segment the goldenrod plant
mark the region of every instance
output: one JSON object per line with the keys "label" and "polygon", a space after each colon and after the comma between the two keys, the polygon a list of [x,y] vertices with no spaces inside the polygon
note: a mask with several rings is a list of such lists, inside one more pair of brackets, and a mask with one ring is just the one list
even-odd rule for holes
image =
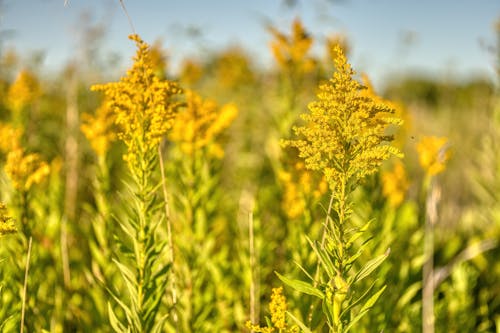
{"label": "goldenrod plant", "polygon": [[[204,26],[198,33],[182,35],[182,41],[202,47],[184,60],[168,31],[164,50],[159,40],[148,45],[136,35],[121,40],[138,51],[127,74],[121,72],[123,62],[104,51],[106,24],[93,26],[88,17],[76,24],[83,37],[78,43],[78,54],[66,64],[47,70],[39,55],[3,48],[0,53],[0,203],[0,303],[0,332],[223,332],[422,332],[497,332],[500,325],[500,245],[500,165],[499,161],[500,119],[499,87],[487,79],[451,75],[428,78],[410,74],[395,77],[391,62],[383,68],[384,76],[371,84],[367,75],[354,73],[347,61],[363,47],[341,32],[306,25],[310,18],[289,17],[286,10],[279,20],[265,22],[271,47],[268,67],[259,48],[247,50],[240,46],[207,49]],[[491,45],[491,60],[495,64],[500,47]],[[90,89],[92,83],[117,81]]]}
{"label": "goldenrod plant", "polygon": [[[319,298],[324,321],[330,332],[348,332],[358,320],[370,310],[385,288],[372,292],[376,279],[367,290],[359,290],[358,284],[370,275],[387,257],[389,250],[358,268],[357,259],[366,245],[365,239],[359,246],[356,240],[363,236],[369,224],[369,220],[360,228],[355,228],[350,223],[354,203],[351,198],[353,192],[365,177],[375,173],[383,162],[393,156],[401,156],[400,151],[389,144],[393,137],[387,132],[390,125],[398,125],[402,122],[393,116],[394,110],[385,104],[363,94],[363,86],[352,78],[354,73],[341,48],[336,46],[334,59],[336,70],[331,79],[320,86],[316,101],[309,104],[309,112],[302,115],[305,125],[293,127],[298,139],[284,141],[283,145],[297,148],[308,169],[321,172],[328,183],[332,195],[325,220],[322,239],[310,240],[310,245],[317,256],[318,264],[317,272],[308,272],[306,281],[293,279],[280,275],[282,281],[301,292]],[[315,329],[300,322],[301,328],[310,331]],[[357,268],[357,272],[353,272],[352,268]]]}
{"label": "goldenrod plant", "polygon": [[226,323],[210,321],[212,317],[222,316],[237,301],[226,287],[236,283],[227,267],[230,251],[227,244],[220,242],[226,238],[224,230],[228,228],[229,221],[227,216],[222,215],[218,209],[222,206],[226,196],[221,190],[221,167],[225,153],[224,146],[224,134],[238,115],[238,108],[232,102],[219,106],[214,100],[203,98],[193,91],[185,90],[186,107],[176,117],[169,137],[173,145],[171,149],[167,175],[173,186],[173,215],[175,219],[175,236],[176,259],[174,264],[177,280],[176,286],[179,292],[179,325],[170,327],[171,332],[224,332],[230,330],[235,323],[233,318],[228,319]]}
{"label": "goldenrod plant", "polygon": [[167,241],[159,237],[159,229],[164,228],[170,217],[165,215],[158,191],[158,185],[162,182],[158,177],[158,148],[161,141],[172,127],[174,119],[181,104],[176,98],[182,91],[173,81],[161,80],[153,72],[149,47],[138,35],[131,35],[130,39],[136,43],[137,50],[133,66],[119,82],[95,85],[91,88],[96,91],[103,91],[108,101],[108,107],[112,109],[116,117],[115,122],[118,127],[118,138],[126,145],[127,150],[123,157],[127,164],[130,176],[129,193],[124,198],[130,205],[125,216],[118,221],[122,230],[114,235],[120,246],[114,260],[123,278],[127,292],[127,297],[108,286],[115,302],[108,302],[110,324],[116,332],[161,332],[169,313],[168,309],[162,308],[162,301],[167,293],[167,285],[170,278],[171,263],[166,253]]}

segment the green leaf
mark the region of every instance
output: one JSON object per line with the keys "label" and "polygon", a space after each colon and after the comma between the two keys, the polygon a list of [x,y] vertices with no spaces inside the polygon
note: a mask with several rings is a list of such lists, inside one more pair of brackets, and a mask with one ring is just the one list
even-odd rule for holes
{"label": "green leaf", "polygon": [[324,299],[324,294],[318,289],[312,286],[310,283],[306,282],[300,280],[290,279],[276,272],[277,275],[281,281],[289,286],[302,293],[304,293],[310,295],[315,296],[321,299]]}
{"label": "green leaf", "polygon": [[297,318],[291,314],[291,313],[287,311],[288,316],[298,325],[302,332],[307,333],[312,333],[312,331],[307,327]]}
{"label": "green leaf", "polygon": [[383,292],[386,288],[386,286],[383,287],[377,292],[368,299],[359,312],[355,317],[351,319],[351,320],[348,324],[345,329],[345,332],[348,332],[350,328],[364,316],[373,306]]}
{"label": "green leaf", "polygon": [[367,277],[369,275],[379,266],[381,265],[383,261],[387,258],[390,252],[390,248],[384,254],[380,255],[373,259],[368,262],[356,275],[354,279],[353,283],[356,283]]}
{"label": "green leaf", "polygon": [[327,272],[329,279],[331,279],[338,274],[337,270],[336,270],[332,261],[331,260],[329,255],[326,250],[322,249],[320,244],[317,241],[313,242],[308,238],[306,237],[312,248],[316,254],[325,270]]}
{"label": "green leaf", "polygon": [[111,326],[114,330],[116,332],[126,332],[126,330],[124,326],[120,322],[116,316],[112,308],[110,303],[108,301],[108,313],[109,321]]}
{"label": "green leaf", "polygon": [[341,318],[345,316],[353,307],[357,306],[360,302],[366,298],[372,289],[375,285],[377,281],[376,279],[364,292],[361,296],[354,301],[350,302],[348,306],[343,309],[341,314]]}
{"label": "green leaf", "polygon": [[407,304],[409,304],[411,300],[417,293],[421,288],[421,284],[422,285],[421,281],[418,281],[409,286],[397,302],[396,307],[400,308],[404,308]]}

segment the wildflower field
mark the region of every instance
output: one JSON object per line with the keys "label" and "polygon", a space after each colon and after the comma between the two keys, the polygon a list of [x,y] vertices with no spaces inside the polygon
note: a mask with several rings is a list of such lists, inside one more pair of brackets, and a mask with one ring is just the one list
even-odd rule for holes
{"label": "wildflower field", "polygon": [[[315,40],[298,17],[286,32],[269,25],[269,49],[274,61],[272,69],[260,69],[242,48],[222,49],[202,59],[186,59],[177,74],[171,74],[162,45],[142,39],[133,29],[122,41],[135,46],[128,69],[113,77],[88,64],[70,64],[55,77],[41,76],[35,63],[25,63],[13,52],[0,52],[0,332],[8,332],[446,332],[500,332],[500,83],[480,80],[442,82],[418,77],[397,78],[379,92],[365,73],[359,73],[349,57],[349,42],[334,32],[327,40]],[[498,42],[491,55],[500,69],[500,25],[496,27]],[[320,45],[325,55],[313,55],[312,45]]]}

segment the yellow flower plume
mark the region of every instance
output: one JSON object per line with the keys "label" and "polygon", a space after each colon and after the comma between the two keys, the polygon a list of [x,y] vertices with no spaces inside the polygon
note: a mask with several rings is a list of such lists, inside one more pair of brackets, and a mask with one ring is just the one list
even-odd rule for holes
{"label": "yellow flower plume", "polygon": [[115,115],[109,105],[108,101],[104,100],[100,107],[97,108],[95,115],[84,113],[82,116],[82,121],[81,130],[89,141],[93,150],[95,151],[98,156],[105,156],[109,149],[111,144],[116,140],[116,136],[114,127]]}
{"label": "yellow flower plume", "polygon": [[138,35],[132,35],[128,37],[137,44],[137,50],[132,68],[127,71],[127,75],[116,82],[92,86],[91,90],[104,92],[108,101],[108,107],[112,109],[116,116],[115,122],[119,128],[118,138],[126,144],[128,152],[124,157],[128,162],[134,164],[137,156],[143,155],[157,147],[161,139],[172,127],[178,109],[181,103],[174,98],[181,93],[180,87],[174,82],[166,80],[160,80],[155,74],[154,65],[151,59],[149,45],[142,40]]}
{"label": "yellow flower plume", "polygon": [[435,175],[444,171],[446,166],[446,162],[450,159],[451,153],[447,146],[448,140],[446,137],[424,136],[417,144],[417,149],[419,160],[421,167],[425,170],[426,174],[430,176]]}
{"label": "yellow flower plume", "polygon": [[392,170],[388,171],[382,173],[381,177],[382,183],[382,193],[387,199],[390,206],[395,207],[399,206],[403,201],[406,195],[406,193],[409,187],[409,182],[405,170],[403,163],[401,161],[397,161],[394,166]]}
{"label": "yellow flower plume", "polygon": [[41,87],[38,80],[34,74],[27,70],[22,70],[18,75],[16,79],[9,89],[7,97],[7,103],[11,110],[15,112],[19,112],[25,107],[36,100],[42,93]]}
{"label": "yellow flower plume", "polygon": [[306,167],[311,170],[317,170],[322,171],[331,189],[340,194],[342,184],[357,183],[366,176],[375,173],[383,161],[388,159],[392,155],[402,156],[401,152],[396,148],[386,143],[393,140],[392,136],[386,133],[389,126],[401,124],[401,120],[393,116],[394,110],[385,103],[366,94],[362,85],[353,79],[354,72],[340,47],[336,46],[334,53],[338,55],[334,60],[337,71],[330,80],[319,87],[318,99],[309,104],[309,113],[300,115],[306,124],[302,126],[293,128],[296,135],[301,136],[301,139],[284,141],[283,145],[295,147],[299,150],[299,156],[304,159]]}
{"label": "yellow flower plume", "polygon": [[269,30],[275,39],[270,44],[272,53],[279,66],[284,69],[289,70],[294,69],[301,73],[307,73],[312,71],[314,67],[314,60],[307,55],[311,48],[313,41],[312,37],[307,32],[299,19],[295,19],[292,24],[292,33],[290,37],[282,33],[273,27],[270,27]]}
{"label": "yellow flower plume", "polygon": [[12,233],[16,233],[17,229],[11,217],[7,215],[7,210],[5,205],[1,202],[0,203],[0,236]]}
{"label": "yellow flower plume", "polygon": [[283,287],[273,288],[272,291],[271,300],[269,304],[269,310],[271,315],[271,319],[272,327],[262,327],[259,325],[254,325],[249,320],[246,324],[247,328],[254,332],[267,333],[275,332],[276,328],[279,332],[290,333],[295,333],[299,332],[299,331],[297,326],[288,327],[286,320],[286,313],[287,309],[286,298],[283,294]]}
{"label": "yellow flower plume", "polygon": [[16,149],[20,146],[20,142],[23,132],[20,128],[16,128],[9,124],[0,122],[0,152],[7,153]]}
{"label": "yellow flower plume", "polygon": [[186,108],[183,112],[179,113],[174,123],[170,137],[172,141],[177,142],[183,152],[189,155],[193,154],[197,150],[210,145],[210,151],[215,152],[216,156],[221,157],[221,148],[217,145],[215,141],[218,135],[231,124],[238,114],[238,110],[234,104],[227,104],[219,108],[215,101],[208,99],[204,100],[198,95],[192,91],[188,90],[185,92],[186,100]]}
{"label": "yellow flower plume", "polygon": [[49,174],[50,169],[48,164],[41,159],[40,155],[34,153],[30,154],[26,154],[22,148],[18,148],[8,153],[6,163],[4,167],[5,172],[11,181],[14,188],[20,191],[29,191],[32,185],[42,183]]}

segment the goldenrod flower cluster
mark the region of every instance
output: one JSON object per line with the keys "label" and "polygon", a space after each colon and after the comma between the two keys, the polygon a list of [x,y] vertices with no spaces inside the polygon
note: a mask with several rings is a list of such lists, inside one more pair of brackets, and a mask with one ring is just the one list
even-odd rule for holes
{"label": "goldenrod flower cluster", "polygon": [[303,162],[298,162],[293,165],[293,169],[289,172],[283,171],[279,172],[278,177],[282,183],[284,188],[284,194],[282,204],[282,209],[289,218],[296,218],[302,215],[306,207],[308,199],[319,199],[328,189],[328,185],[323,177],[319,180],[313,179],[315,178],[311,171],[307,170]]}
{"label": "goldenrod flower cluster", "polygon": [[393,116],[394,110],[385,103],[366,95],[364,88],[360,83],[353,79],[354,72],[347,60],[341,48],[337,46],[335,52],[338,56],[334,60],[337,71],[329,81],[321,85],[317,100],[309,104],[309,113],[300,115],[306,123],[304,126],[294,127],[294,132],[303,139],[284,141],[284,145],[295,147],[299,150],[299,156],[303,158],[308,169],[321,171],[324,175],[332,190],[339,194],[343,189],[339,187],[351,183],[357,183],[366,176],[375,173],[383,161],[388,159],[392,155],[402,155],[398,149],[386,143],[394,139],[386,133],[389,126],[401,124],[401,120]]}
{"label": "goldenrod flower cluster", "polygon": [[161,79],[165,79],[166,75],[166,70],[167,66],[166,57],[162,49],[162,44],[158,41],[157,41],[150,47],[149,52],[151,61],[151,65],[153,69],[156,76]]}
{"label": "goldenrod flower cluster", "polygon": [[132,68],[127,71],[127,75],[117,82],[91,86],[91,90],[104,92],[108,101],[108,107],[112,109],[116,116],[115,122],[119,127],[118,137],[127,145],[128,153],[123,157],[130,163],[135,164],[136,156],[143,155],[156,148],[162,138],[172,126],[180,103],[174,97],[182,92],[180,88],[176,83],[166,80],[161,80],[155,75],[148,44],[143,41],[138,35],[130,35],[130,39],[136,42],[137,51]]}
{"label": "goldenrod flower cluster", "polygon": [[180,145],[180,149],[186,154],[191,155],[197,150],[202,148],[208,146],[215,157],[221,158],[225,152],[215,141],[218,135],[231,124],[238,114],[238,110],[234,104],[227,104],[219,108],[215,101],[209,99],[203,100],[199,95],[189,90],[185,92],[186,100],[186,107],[184,111],[178,114],[173,125],[172,131],[169,138]]}
{"label": "goldenrod flower cluster", "polygon": [[391,171],[382,172],[381,178],[382,182],[382,194],[387,198],[388,202],[392,207],[396,207],[400,205],[403,201],[406,195],[407,191],[409,187],[409,183],[403,163],[401,161],[397,161]]}
{"label": "goldenrod flower cluster", "polygon": [[447,147],[448,140],[446,137],[424,136],[417,144],[417,149],[419,160],[420,165],[425,171],[427,175],[432,176],[444,171],[446,166],[446,162],[450,159],[451,155],[451,151]]}
{"label": "goldenrod flower cluster", "polygon": [[191,86],[198,82],[201,78],[203,73],[203,69],[200,64],[192,60],[187,59],[183,62],[180,74],[180,81],[185,84]]}
{"label": "goldenrod flower cluster", "polygon": [[398,134],[392,144],[393,145],[399,148],[403,147],[407,133],[410,132],[412,123],[410,114],[406,110],[403,104],[385,99],[379,96],[375,91],[371,81],[366,74],[362,74],[361,77],[363,86],[367,88],[362,91],[363,95],[367,96],[380,103],[385,104],[394,110],[395,117],[402,119],[402,123],[397,129]]}
{"label": "goldenrod flower cluster", "polygon": [[213,66],[218,83],[223,87],[227,89],[233,89],[243,85],[246,85],[253,82],[255,74],[251,67],[248,57],[241,48],[234,47],[225,51],[218,56]]}
{"label": "goldenrod flower cluster", "polygon": [[306,32],[304,27],[299,19],[295,19],[292,25],[292,36],[287,36],[273,27],[268,28],[275,39],[270,44],[272,53],[279,66],[286,70],[294,69],[298,72],[303,74],[311,72],[314,68],[314,60],[307,55],[307,54],[311,48],[313,41],[312,37]]}
{"label": "goldenrod flower cluster", "polygon": [[0,235],[10,234],[11,233],[15,233],[17,230],[13,221],[11,217],[7,215],[7,210],[5,205],[1,202],[0,203]]}
{"label": "goldenrod flower cluster", "polygon": [[95,151],[97,155],[103,157],[109,150],[111,145],[116,139],[114,124],[116,117],[109,104],[105,99],[102,104],[97,109],[94,116],[85,112],[82,116],[82,121],[81,130],[89,141],[93,150]]}
{"label": "goldenrod flower cluster", "polygon": [[328,59],[333,59],[337,57],[337,54],[335,54],[335,47],[338,46],[340,47],[345,55],[349,54],[350,50],[350,47],[347,39],[345,35],[341,34],[335,34],[328,36],[326,39],[326,50]]}
{"label": "goldenrod flower cluster", "polygon": [[9,89],[7,97],[7,104],[13,112],[19,112],[25,107],[32,103],[38,98],[42,95],[42,90],[37,78],[34,74],[27,70],[22,70],[18,75],[16,79]]}
{"label": "goldenrod flower cluster", "polygon": [[21,129],[13,127],[11,124],[5,123],[0,123],[0,152],[7,153],[14,150],[18,148],[23,132]]}
{"label": "goldenrod flower cluster", "polygon": [[259,325],[253,325],[249,320],[245,326],[254,332],[267,333],[275,332],[276,328],[280,332],[284,332],[293,333],[298,332],[298,327],[294,326],[290,327],[289,328],[286,322],[286,314],[287,308],[286,299],[283,294],[283,287],[273,288],[270,302],[269,307],[271,318],[272,327],[262,327]]}
{"label": "goldenrod flower cluster", "polygon": [[11,181],[14,188],[20,191],[27,192],[34,184],[38,184],[44,181],[49,174],[50,170],[49,165],[41,159],[40,155],[34,153],[30,154],[26,154],[22,148],[18,148],[8,153],[6,163],[4,167],[5,172]]}

